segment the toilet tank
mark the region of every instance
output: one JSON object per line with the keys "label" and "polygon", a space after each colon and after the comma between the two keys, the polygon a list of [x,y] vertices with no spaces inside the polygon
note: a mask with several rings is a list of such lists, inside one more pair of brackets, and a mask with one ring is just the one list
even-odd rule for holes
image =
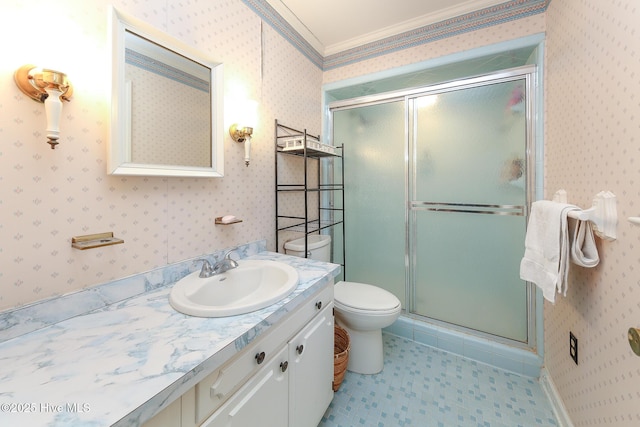
{"label": "toilet tank", "polygon": [[[309,235],[307,238],[308,250],[310,253],[307,258],[327,262],[331,262],[330,248],[331,240],[331,236],[327,235]],[[304,237],[284,243],[285,254],[301,257],[305,256],[304,249],[305,251],[305,238]]]}

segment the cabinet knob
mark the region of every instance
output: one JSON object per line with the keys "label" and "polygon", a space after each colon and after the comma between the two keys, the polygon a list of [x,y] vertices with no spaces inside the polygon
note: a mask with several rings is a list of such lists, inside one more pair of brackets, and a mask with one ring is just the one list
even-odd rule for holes
{"label": "cabinet knob", "polygon": [[285,361],[280,364],[281,371],[284,372],[287,370],[288,366],[288,361]]}
{"label": "cabinet knob", "polygon": [[317,309],[321,309],[322,305],[322,301],[317,301],[315,305]]}
{"label": "cabinet knob", "polygon": [[259,364],[263,363],[264,360],[266,355],[265,352],[260,352],[255,355],[255,358],[257,362],[257,364]]}
{"label": "cabinet knob", "polygon": [[302,344],[296,347],[296,351],[299,355],[303,353],[304,347]]}

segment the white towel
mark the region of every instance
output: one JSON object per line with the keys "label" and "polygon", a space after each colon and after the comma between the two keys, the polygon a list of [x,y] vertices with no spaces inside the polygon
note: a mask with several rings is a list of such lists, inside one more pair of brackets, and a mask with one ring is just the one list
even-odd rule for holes
{"label": "white towel", "polygon": [[569,234],[571,241],[571,261],[580,266],[588,268],[592,268],[598,265],[599,261],[599,257],[595,241],[591,222],[569,219]]}
{"label": "white towel", "polygon": [[520,275],[521,279],[535,283],[543,292],[544,298],[555,304],[555,296],[556,292],[566,293],[566,283],[569,265],[569,242],[567,220],[568,211],[580,209],[573,205],[542,200],[533,203],[527,229],[525,241],[525,253],[520,266]]}

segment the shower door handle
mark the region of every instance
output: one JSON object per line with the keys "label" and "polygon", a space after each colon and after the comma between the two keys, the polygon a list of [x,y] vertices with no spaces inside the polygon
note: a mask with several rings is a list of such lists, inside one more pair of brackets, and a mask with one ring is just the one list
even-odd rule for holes
{"label": "shower door handle", "polygon": [[413,201],[410,204],[410,210],[441,212],[462,213],[492,214],[495,215],[508,215],[523,216],[525,211],[525,207],[521,205],[474,204],[454,203],[431,202],[423,201]]}

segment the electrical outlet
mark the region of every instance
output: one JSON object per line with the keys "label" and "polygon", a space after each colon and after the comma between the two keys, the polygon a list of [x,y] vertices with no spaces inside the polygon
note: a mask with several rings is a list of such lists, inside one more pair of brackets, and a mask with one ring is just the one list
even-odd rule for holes
{"label": "electrical outlet", "polygon": [[571,357],[577,365],[578,363],[578,340],[576,336],[570,331],[569,344],[569,352]]}

